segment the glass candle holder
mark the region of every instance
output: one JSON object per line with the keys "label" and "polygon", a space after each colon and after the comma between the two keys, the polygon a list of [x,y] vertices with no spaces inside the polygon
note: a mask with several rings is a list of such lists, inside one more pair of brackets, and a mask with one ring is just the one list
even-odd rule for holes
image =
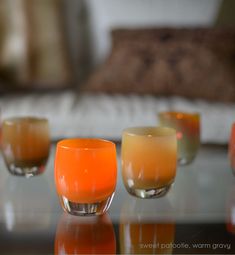
{"label": "glass candle holder", "polygon": [[229,155],[230,165],[233,173],[235,174],[235,123],[233,123],[231,130],[230,138],[229,143]]}
{"label": "glass candle holder", "polygon": [[176,129],[177,133],[178,147],[178,161],[180,165],[190,164],[195,158],[199,148],[200,142],[200,116],[198,113],[194,113],[174,112],[162,112],[158,114],[159,121],[161,126],[167,126]]}
{"label": "glass candle holder", "polygon": [[4,159],[10,173],[14,175],[24,176],[28,177],[40,174],[44,171],[46,163],[48,158],[50,146],[49,129],[48,121],[44,118],[26,117],[18,117],[16,118],[11,118],[3,120],[2,129],[2,151]]}
{"label": "glass candle holder", "polygon": [[115,144],[109,141],[98,139],[81,139],[66,139],[59,142],[57,146],[55,161],[55,183],[62,207],[67,212],[74,215],[90,215],[88,214],[99,215],[108,210],[114,194],[117,176],[116,155],[116,149]]}
{"label": "glass candle holder", "polygon": [[112,223],[110,219],[107,214],[101,216],[95,217],[77,217],[70,215],[64,213],[61,218],[58,224],[56,233],[55,242],[55,254],[116,254],[116,242],[115,235]]}
{"label": "glass candle holder", "polygon": [[129,193],[135,196],[143,198],[149,198],[162,196],[166,194],[174,180],[176,174],[177,158],[177,147],[176,132],[174,129],[162,127],[135,127],[131,128],[128,128],[123,131],[121,155],[122,159],[122,176],[125,187]]}

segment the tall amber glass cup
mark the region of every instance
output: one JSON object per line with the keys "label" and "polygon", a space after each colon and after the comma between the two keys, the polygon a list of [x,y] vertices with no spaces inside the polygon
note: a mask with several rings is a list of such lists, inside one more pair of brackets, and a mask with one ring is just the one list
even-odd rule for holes
{"label": "tall amber glass cup", "polygon": [[85,215],[89,214],[98,215],[102,214],[109,209],[115,189],[117,176],[116,157],[116,149],[115,144],[109,141],[98,139],[84,139],[76,138],[74,139],[66,139],[59,142],[57,146],[55,161],[55,181],[56,187],[63,209],[67,212],[74,215]]}
{"label": "tall amber glass cup", "polygon": [[177,147],[176,132],[174,129],[162,127],[134,127],[132,128],[128,128],[123,131],[122,140],[122,149],[121,153],[122,161],[122,174],[124,185],[129,193],[138,197],[145,198],[158,197],[166,194],[174,181],[176,173],[177,157]]}
{"label": "tall amber glass cup", "polygon": [[2,129],[2,150],[3,156],[9,171],[15,175],[19,175],[28,177],[33,176],[39,174],[43,172],[48,158],[50,146],[49,127],[48,120],[44,118],[28,117],[17,117],[3,120]]}

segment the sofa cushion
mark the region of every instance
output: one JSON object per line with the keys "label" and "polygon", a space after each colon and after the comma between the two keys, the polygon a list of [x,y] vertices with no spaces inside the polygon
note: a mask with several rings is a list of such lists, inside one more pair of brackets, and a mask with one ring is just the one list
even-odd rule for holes
{"label": "sofa cushion", "polygon": [[231,104],[219,103],[211,103],[201,100],[189,100],[178,97],[156,97],[149,95],[129,95],[91,94],[80,94],[78,97],[74,92],[65,92],[35,94],[7,95],[0,98],[0,107],[3,119],[8,117],[19,116],[36,116],[45,117],[49,119],[52,140],[56,140],[66,137],[99,137],[112,140],[121,141],[122,130],[126,127],[144,125],[157,125],[157,113],[161,111],[169,111],[176,110],[180,111],[199,112],[201,115],[201,139],[202,143],[217,143],[226,144],[229,138],[231,126],[234,121],[235,103]]}
{"label": "sofa cushion", "polygon": [[169,29],[136,29],[130,30],[126,29],[114,30],[112,33],[113,45],[111,53],[105,63],[93,73],[84,88],[85,91],[116,93],[141,93],[165,96],[175,95],[190,98],[199,98],[214,101],[220,101],[235,102],[235,29]]}

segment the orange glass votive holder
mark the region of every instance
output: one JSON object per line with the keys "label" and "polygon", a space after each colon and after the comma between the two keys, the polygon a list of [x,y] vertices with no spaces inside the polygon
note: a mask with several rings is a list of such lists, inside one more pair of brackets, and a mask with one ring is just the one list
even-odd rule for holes
{"label": "orange glass votive holder", "polygon": [[30,117],[15,117],[13,118],[5,119],[2,125],[2,129],[1,146],[4,159],[10,173],[14,175],[26,176],[27,177],[37,175],[43,172],[49,155],[50,145],[50,140],[49,127],[48,120],[44,118]]}
{"label": "orange glass votive holder", "polygon": [[122,149],[121,153],[122,161],[122,175],[124,184],[128,192],[133,195],[138,197],[145,198],[159,197],[165,195],[170,188],[175,179],[177,162],[177,147],[176,132],[174,129],[163,127],[135,127],[131,128],[128,128],[123,131],[122,140]]}
{"label": "orange glass votive holder", "polygon": [[57,192],[59,196],[62,207],[67,212],[74,215],[100,215],[107,211],[111,203],[115,191],[117,175],[116,156],[116,145],[110,141],[99,139],[75,138],[73,139],[67,139],[60,141],[57,145],[55,160],[55,181]]}

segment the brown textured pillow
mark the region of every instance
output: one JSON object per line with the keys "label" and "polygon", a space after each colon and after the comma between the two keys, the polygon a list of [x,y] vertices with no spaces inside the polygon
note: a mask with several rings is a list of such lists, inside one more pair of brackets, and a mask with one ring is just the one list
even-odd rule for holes
{"label": "brown textured pillow", "polygon": [[199,98],[218,101],[235,101],[235,29],[136,29],[132,30],[124,29],[114,30],[112,33],[113,45],[111,53],[109,57],[104,64],[94,73],[91,76],[83,90],[89,91],[118,93],[145,93],[157,95],[174,95],[183,96],[189,98]]}

